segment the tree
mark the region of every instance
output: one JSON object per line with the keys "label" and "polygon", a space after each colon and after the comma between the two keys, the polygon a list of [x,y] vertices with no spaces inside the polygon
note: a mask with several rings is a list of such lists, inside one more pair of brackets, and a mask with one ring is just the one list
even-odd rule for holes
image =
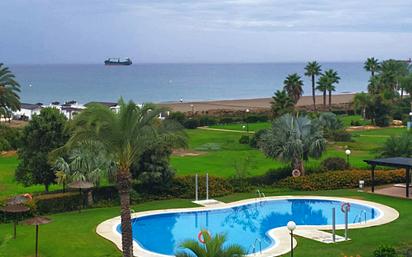
{"label": "tree", "polygon": [[155,193],[164,192],[164,190],[170,188],[173,178],[175,174],[175,170],[171,167],[169,163],[172,152],[172,146],[166,142],[160,141],[149,149],[145,150],[140,157],[140,159],[133,165],[132,172],[135,178],[138,178],[142,186],[145,188],[146,192]]}
{"label": "tree", "polygon": [[73,134],[65,147],[69,149],[86,140],[91,140],[100,142],[116,164],[116,173],[117,185],[120,197],[121,213],[122,248],[124,257],[133,257],[133,244],[130,207],[131,173],[130,169],[133,163],[137,162],[144,151],[151,148],[158,141],[172,142],[182,147],[186,145],[186,136],[181,127],[176,122],[169,120],[162,121],[158,119],[159,114],[163,112],[163,109],[151,104],[146,104],[140,107],[131,101],[127,103],[120,99],[119,104],[120,108],[118,112],[114,112],[105,106],[98,104],[91,104],[73,119]]}
{"label": "tree", "polygon": [[409,76],[404,76],[401,80],[400,82],[403,89],[408,93],[410,97],[410,101],[411,109],[412,111],[412,74],[407,75]]}
{"label": "tree", "polygon": [[367,109],[366,110],[367,114],[371,119],[374,124],[381,127],[385,127],[390,125],[391,118],[390,115],[392,108],[389,102],[383,96],[379,94],[380,95],[374,95],[368,103]]}
{"label": "tree", "polygon": [[304,163],[303,161],[310,159],[308,157],[319,158],[326,149],[326,143],[321,126],[317,120],[311,120],[305,116],[294,116],[290,114],[285,114],[274,121],[271,128],[263,135],[260,141],[260,147],[266,156],[283,161],[288,162],[290,161],[293,169],[298,169],[303,176],[305,174]]}
{"label": "tree", "polygon": [[379,71],[380,67],[380,65],[379,60],[373,57],[370,57],[369,59],[368,57],[364,64],[364,69],[369,72],[371,72],[371,77],[374,77],[376,72]]}
{"label": "tree", "polygon": [[321,75],[321,65],[315,61],[311,62],[308,62],[305,68],[305,76],[311,77],[312,85],[312,90],[313,106],[315,112],[316,110],[316,97],[315,93],[316,87],[316,83],[315,81],[317,76]]}
{"label": "tree", "polygon": [[284,89],[295,104],[296,104],[303,93],[303,81],[302,81],[300,76],[296,73],[286,76],[288,77],[283,81],[284,85]]}
{"label": "tree", "polygon": [[392,60],[387,60],[383,61],[381,67],[380,74],[379,74],[381,82],[384,86],[386,91],[396,92],[399,88],[399,82],[401,78],[407,75],[408,75],[408,66],[405,62],[401,61],[394,60],[390,59]]}
{"label": "tree", "polygon": [[48,155],[52,151],[64,145],[67,141],[69,137],[69,132],[65,129],[66,121],[66,117],[54,108],[43,108],[39,115],[34,115],[32,119],[26,127],[24,128],[22,136],[22,145],[18,152],[19,159],[21,160],[16,170],[16,180],[26,186],[36,184],[42,184],[45,186],[45,190],[48,191],[49,185],[55,183],[56,178],[49,161]]}
{"label": "tree", "polygon": [[380,150],[381,157],[387,158],[388,157],[411,157],[412,155],[412,135],[409,133],[404,133],[399,136],[392,136],[386,140],[386,141],[383,146]]}
{"label": "tree", "polygon": [[15,79],[15,77],[7,66],[6,68],[3,63],[0,63],[0,116],[10,116],[11,111],[16,111],[20,109],[20,99],[18,94],[20,91],[20,87],[19,83]]}
{"label": "tree", "polygon": [[67,182],[77,181],[87,181],[92,183],[97,186],[100,184],[101,177],[105,176],[109,179],[111,177],[112,165],[111,158],[106,152],[106,150],[101,143],[96,141],[87,140],[82,142],[68,154],[67,163],[64,158],[60,157],[56,160],[53,167],[56,173],[57,178],[56,182],[63,185],[64,188]]}
{"label": "tree", "polygon": [[242,247],[238,245],[234,245],[224,246],[227,240],[227,236],[224,234],[218,234],[212,237],[206,230],[201,230],[202,236],[205,243],[203,244],[195,240],[190,240],[184,241],[181,245],[182,248],[185,248],[191,252],[177,252],[175,257],[235,257],[233,256],[241,257],[245,256],[246,252]]}
{"label": "tree", "polygon": [[365,120],[366,118],[366,109],[370,101],[370,97],[367,93],[361,92],[362,93],[357,93],[354,98],[354,105],[355,109],[361,109],[362,118]]}
{"label": "tree", "polygon": [[325,111],[326,107],[326,101],[328,85],[328,78],[326,76],[322,75],[319,79],[317,83],[318,84],[316,88],[318,90],[322,92],[323,94],[323,108]]}
{"label": "tree", "polygon": [[280,116],[286,113],[293,111],[295,103],[293,101],[288,95],[286,91],[285,90],[279,91],[281,90],[277,90],[272,98],[271,107],[273,118],[279,117]]}
{"label": "tree", "polygon": [[327,79],[326,78],[327,84],[326,89],[329,93],[329,111],[331,111],[332,99],[332,91],[335,91],[336,89],[334,84],[338,84],[340,79],[337,72],[332,69],[328,69],[330,70],[325,71],[324,75]]}

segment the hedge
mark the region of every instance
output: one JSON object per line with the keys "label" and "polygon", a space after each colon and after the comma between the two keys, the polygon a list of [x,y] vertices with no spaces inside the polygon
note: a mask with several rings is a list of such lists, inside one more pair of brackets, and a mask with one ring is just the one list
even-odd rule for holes
{"label": "hedge", "polygon": [[40,195],[34,197],[36,212],[40,214],[52,213],[65,212],[69,211],[78,210],[81,201],[80,196],[78,192],[69,192],[65,193],[46,194]]}
{"label": "hedge", "polygon": [[[349,171],[338,171],[319,173],[298,177],[289,177],[282,180],[275,184],[276,186],[288,188],[294,190],[312,191],[323,190],[345,189],[350,188],[356,188],[359,184],[359,180],[364,180],[366,186],[371,185],[371,176],[370,171],[364,170],[351,170]],[[405,170],[377,170],[375,173],[375,185],[398,183],[404,182],[405,178]]]}

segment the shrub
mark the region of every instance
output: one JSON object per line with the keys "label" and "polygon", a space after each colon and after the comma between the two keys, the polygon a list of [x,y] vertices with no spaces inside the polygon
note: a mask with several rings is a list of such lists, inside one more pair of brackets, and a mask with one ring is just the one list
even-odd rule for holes
{"label": "shrub", "polygon": [[398,256],[396,252],[395,248],[389,246],[381,245],[373,252],[373,256],[376,257],[396,257]]}
{"label": "shrub", "polygon": [[[289,177],[278,182],[276,185],[281,187],[285,187],[294,190],[316,191],[319,190],[328,190],[352,188],[357,188],[360,180],[364,180],[367,187],[371,184],[371,178],[370,171],[364,170],[353,170],[349,171],[337,171],[313,174],[299,177]],[[375,172],[375,185],[404,182],[405,176],[405,170],[379,170]]]}
{"label": "shrub", "polygon": [[186,119],[186,117],[184,113],[180,112],[172,112],[168,115],[167,119],[173,120],[180,123],[182,125],[183,125]]}
{"label": "shrub", "polygon": [[375,117],[375,124],[380,127],[387,127],[391,124],[391,120],[392,120],[390,116],[388,115],[382,115],[384,116],[379,116]]}
{"label": "shrub", "polygon": [[199,127],[199,121],[197,119],[191,118],[193,119],[188,119],[184,121],[183,126],[188,129],[194,129],[198,127]]}
{"label": "shrub", "polygon": [[217,120],[216,118],[204,115],[199,118],[199,125],[202,126],[209,126],[217,124]]}
{"label": "shrub", "polygon": [[242,135],[239,140],[239,143],[242,144],[249,144],[250,140],[249,136],[247,135]]}
{"label": "shrub", "polygon": [[258,148],[259,146],[259,142],[262,136],[266,131],[266,129],[263,129],[256,131],[251,138],[249,142],[249,145],[253,148]]}
{"label": "shrub", "polygon": [[332,134],[331,135],[333,140],[339,142],[348,142],[352,141],[352,134],[344,130],[339,130],[332,132]]}
{"label": "shrub", "polygon": [[248,178],[250,184],[257,185],[255,186],[264,185],[271,185],[276,182],[289,176],[291,176],[292,171],[292,167],[286,166],[288,167],[284,167],[275,169],[271,169],[267,171],[264,175],[256,176]]}
{"label": "shrub", "polygon": [[348,168],[348,165],[345,159],[338,157],[331,157],[326,159],[321,162],[321,169],[324,171],[329,171],[344,170]]}
{"label": "shrub", "polygon": [[93,188],[93,201],[96,203],[104,201],[105,202],[110,202],[115,201],[117,202],[119,198],[118,191],[116,187],[117,186],[103,186],[105,187],[101,187]]}
{"label": "shrub", "polygon": [[358,120],[351,120],[351,121],[350,125],[353,126],[362,126],[361,122]]}
{"label": "shrub", "polygon": [[78,192],[69,192],[67,193],[60,193],[46,194],[35,196],[34,198],[36,209],[39,214],[54,213],[72,211],[78,209],[80,204],[82,200]]}

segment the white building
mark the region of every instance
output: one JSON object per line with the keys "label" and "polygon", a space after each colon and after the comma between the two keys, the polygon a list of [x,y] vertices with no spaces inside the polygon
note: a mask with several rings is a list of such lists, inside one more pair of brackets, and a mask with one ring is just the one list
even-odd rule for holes
{"label": "white building", "polygon": [[33,115],[35,114],[39,114],[42,108],[42,105],[39,104],[35,104],[21,103],[21,106],[19,111],[13,112],[13,115],[14,119],[20,119],[27,120],[25,119],[31,120]]}

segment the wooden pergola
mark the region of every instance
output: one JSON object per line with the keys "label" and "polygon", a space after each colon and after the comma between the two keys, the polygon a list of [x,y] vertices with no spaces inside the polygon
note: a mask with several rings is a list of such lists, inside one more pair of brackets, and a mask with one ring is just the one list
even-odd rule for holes
{"label": "wooden pergola", "polygon": [[378,166],[384,166],[398,168],[405,168],[406,172],[405,174],[406,186],[406,197],[409,198],[409,194],[410,178],[412,166],[412,158],[400,157],[394,157],[390,158],[385,158],[370,160],[365,160],[363,161],[367,163],[372,166],[371,171],[371,191],[374,192],[375,184],[375,167]]}

